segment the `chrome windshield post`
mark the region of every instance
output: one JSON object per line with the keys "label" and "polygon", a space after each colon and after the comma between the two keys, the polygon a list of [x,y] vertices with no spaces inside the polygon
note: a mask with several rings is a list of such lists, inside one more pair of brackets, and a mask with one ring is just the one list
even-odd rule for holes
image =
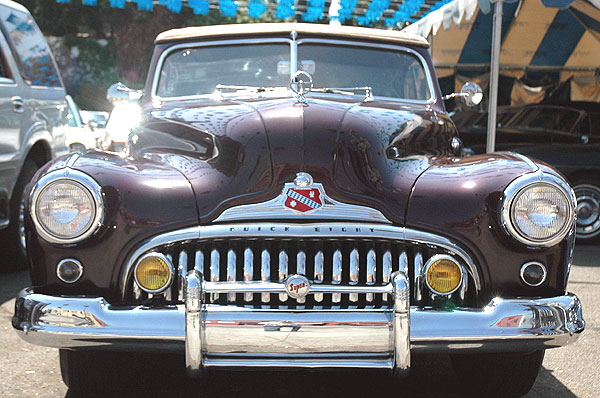
{"label": "chrome windshield post", "polygon": [[203,277],[201,273],[195,270],[190,270],[185,277],[185,288],[184,292],[185,302],[185,341],[186,363],[187,372],[191,377],[199,377],[203,372],[203,364],[202,323],[202,291]]}
{"label": "chrome windshield post", "polygon": [[394,307],[393,332],[394,344],[394,361],[393,374],[396,376],[406,376],[410,368],[410,286],[408,276],[405,272],[397,271],[392,276]]}
{"label": "chrome windshield post", "polygon": [[291,39],[290,48],[290,81],[292,81],[297,73],[298,63],[298,45],[297,38],[298,34],[294,29],[290,34]]}

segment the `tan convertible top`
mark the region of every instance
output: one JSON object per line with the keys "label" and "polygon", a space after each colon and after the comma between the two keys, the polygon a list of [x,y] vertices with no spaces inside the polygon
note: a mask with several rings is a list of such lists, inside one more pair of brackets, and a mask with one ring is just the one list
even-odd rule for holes
{"label": "tan convertible top", "polygon": [[296,31],[301,38],[303,34],[340,38],[365,39],[391,42],[422,47],[429,47],[427,40],[420,36],[395,31],[369,28],[342,26],[336,26],[320,24],[292,23],[249,23],[245,24],[216,25],[197,27],[191,27],[169,30],[158,35],[155,43],[166,43],[174,41],[199,39],[232,36],[249,36],[271,34],[284,34]]}

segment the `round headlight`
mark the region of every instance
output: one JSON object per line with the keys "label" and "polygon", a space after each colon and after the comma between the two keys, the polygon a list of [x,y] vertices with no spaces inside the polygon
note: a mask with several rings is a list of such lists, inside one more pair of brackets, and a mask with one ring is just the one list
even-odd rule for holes
{"label": "round headlight", "polygon": [[463,274],[461,266],[452,257],[445,255],[436,255],[429,260],[425,267],[425,281],[430,290],[434,293],[441,295],[449,295],[458,289],[461,283]]}
{"label": "round headlight", "polygon": [[520,241],[530,245],[549,246],[557,243],[565,237],[573,224],[574,218],[573,201],[563,187],[547,182],[541,182],[536,182],[519,187],[512,196],[506,198],[503,208],[503,222],[510,234]]}
{"label": "round headlight", "polygon": [[38,232],[45,240],[55,243],[74,243],[84,239],[93,233],[100,224],[102,216],[102,206],[99,186],[87,176],[83,178],[76,178],[80,173],[70,173],[69,177],[53,178],[49,176],[45,177],[34,190],[31,209],[31,213]]}
{"label": "round headlight", "polygon": [[134,276],[136,282],[140,288],[149,293],[158,293],[164,291],[170,284],[173,277],[173,267],[168,259],[160,253],[149,253],[140,259],[135,267]]}

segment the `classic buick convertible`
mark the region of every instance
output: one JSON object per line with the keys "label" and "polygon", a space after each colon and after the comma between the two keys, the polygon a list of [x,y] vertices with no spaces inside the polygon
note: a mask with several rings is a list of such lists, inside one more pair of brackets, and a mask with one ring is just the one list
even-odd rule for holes
{"label": "classic buick convertible", "polygon": [[[579,299],[566,291],[574,240],[574,194],[556,170],[517,154],[500,153],[460,158],[461,146],[456,129],[446,113],[425,39],[396,32],[361,28],[295,24],[250,24],[170,30],[158,36],[141,104],[141,123],[131,131],[125,153],[84,152],[60,158],[46,165],[33,180],[27,211],[27,240],[33,286],[18,295],[13,326],[27,342],[60,348],[62,377],[73,390],[103,383],[107,376],[96,371],[104,360],[114,370],[130,352],[176,353],[184,358],[189,375],[201,375],[208,368],[351,368],[386,369],[395,375],[407,375],[413,356],[425,352],[449,353],[458,376],[469,379],[469,386],[516,396],[526,393],[534,382],[546,349],[573,343],[584,328]],[[475,102],[478,91],[469,86],[460,96]],[[134,97],[123,85],[115,87],[115,97]]]}

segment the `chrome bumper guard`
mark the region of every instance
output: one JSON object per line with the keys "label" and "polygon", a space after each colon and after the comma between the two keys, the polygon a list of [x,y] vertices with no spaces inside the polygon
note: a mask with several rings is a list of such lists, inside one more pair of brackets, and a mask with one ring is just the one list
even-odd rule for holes
{"label": "chrome bumper guard", "polygon": [[562,346],[574,342],[585,327],[579,299],[574,294],[542,299],[494,299],[483,309],[461,308],[449,310],[409,307],[409,283],[406,274],[396,272],[391,283],[385,286],[311,286],[311,293],[386,293],[394,296],[392,309],[263,309],[203,304],[202,296],[210,293],[237,292],[285,292],[284,284],[267,282],[227,284],[203,281],[200,273],[191,270],[186,277],[185,304],[160,308],[113,306],[100,297],[56,297],[34,293],[29,289],[22,290],[17,298],[13,326],[24,340],[34,344],[62,348],[105,348],[118,350],[185,351],[187,367],[190,374],[198,374],[206,367],[324,367],[387,368],[402,376],[409,369],[411,352],[424,351],[495,351],[499,352],[540,349]]}

